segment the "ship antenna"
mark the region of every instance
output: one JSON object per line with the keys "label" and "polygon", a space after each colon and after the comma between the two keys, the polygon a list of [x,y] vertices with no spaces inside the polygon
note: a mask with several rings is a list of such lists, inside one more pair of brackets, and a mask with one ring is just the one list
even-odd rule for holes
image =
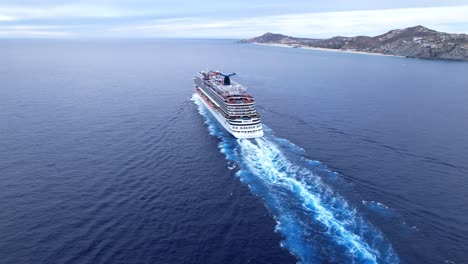
{"label": "ship antenna", "polygon": [[230,78],[232,76],[236,75],[236,73],[226,74],[220,73],[220,76],[221,74],[224,78],[223,86],[224,85],[231,85]]}

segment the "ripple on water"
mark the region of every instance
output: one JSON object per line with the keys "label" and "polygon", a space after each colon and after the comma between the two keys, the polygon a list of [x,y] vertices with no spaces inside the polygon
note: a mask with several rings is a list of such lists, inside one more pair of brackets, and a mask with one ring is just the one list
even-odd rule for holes
{"label": "ripple on water", "polygon": [[[270,129],[266,129],[266,137],[249,140],[236,140],[218,126],[214,119],[194,95],[194,100],[199,106],[199,111],[205,118],[205,122],[209,128],[210,134],[220,138],[219,148],[226,156],[227,160],[239,166],[237,174],[249,187],[255,194],[261,198],[272,213],[277,222],[277,231],[283,235],[282,245],[304,263],[318,262],[363,263],[398,263],[399,259],[392,247],[381,232],[365,219],[337,193],[321,180],[314,172],[319,168],[324,173],[328,173],[336,177],[336,173],[330,171],[317,161],[299,162],[304,160],[302,148],[288,142],[284,139],[279,139],[273,136]],[[297,157],[287,156],[283,149],[287,149]]]}

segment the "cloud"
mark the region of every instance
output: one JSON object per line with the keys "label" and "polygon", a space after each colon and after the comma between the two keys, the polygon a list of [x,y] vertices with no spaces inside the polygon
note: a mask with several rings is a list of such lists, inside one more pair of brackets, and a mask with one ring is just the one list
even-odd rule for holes
{"label": "cloud", "polygon": [[[266,32],[274,32],[301,37],[329,37],[337,35],[377,35],[392,29],[420,25],[443,31],[464,33],[468,32],[468,5],[437,7],[405,8],[365,10],[350,10],[344,11],[291,13],[275,15],[260,15],[252,16],[242,15],[225,17],[221,11],[216,15],[201,14],[196,16],[158,18],[155,9],[127,9],[122,7],[98,5],[90,3],[82,3],[44,7],[0,6],[0,37],[10,37],[14,34],[23,36],[80,37],[172,37],[195,38],[241,38],[257,36]],[[18,26],[29,26],[29,28],[22,28]]]}
{"label": "cloud", "polygon": [[22,20],[45,19],[58,19],[89,18],[115,18],[133,16],[148,13],[148,11],[140,10],[130,10],[113,6],[100,5],[94,4],[60,4],[62,5],[41,6],[43,7],[33,6],[12,6],[10,5],[0,6],[0,17],[4,16],[8,17],[12,20]]}
{"label": "cloud", "polygon": [[68,38],[73,36],[73,34],[69,32],[59,31],[55,31],[37,30],[5,30],[0,28],[0,36],[7,36],[10,38]]}
{"label": "cloud", "polygon": [[24,25],[13,25],[11,26],[0,26],[0,36],[5,36],[15,38],[32,37],[37,38],[35,37],[44,38],[66,38],[73,37],[74,35],[72,28],[65,27],[61,26],[52,26],[28,25],[22,26]]}
{"label": "cloud", "polygon": [[0,14],[0,22],[3,21],[13,21],[14,19],[14,18],[9,16],[3,15]]}
{"label": "cloud", "polygon": [[468,32],[468,6],[453,6],[447,7],[412,8],[353,11],[327,12],[312,13],[290,14],[229,19],[198,17],[174,19],[164,19],[138,24],[123,26],[111,29],[116,33],[128,35],[136,35],[160,37],[166,36],[173,37],[202,37],[237,38],[250,37],[269,32],[276,32],[294,36],[309,37],[328,37],[338,35],[376,35],[395,28],[402,28],[421,24],[435,29],[451,31],[451,27],[459,32]]}

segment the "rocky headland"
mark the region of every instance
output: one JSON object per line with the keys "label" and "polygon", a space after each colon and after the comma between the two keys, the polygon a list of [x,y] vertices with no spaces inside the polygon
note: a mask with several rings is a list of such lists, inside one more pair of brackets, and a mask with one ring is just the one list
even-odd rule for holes
{"label": "rocky headland", "polygon": [[334,50],[339,51],[349,51],[388,55],[401,56],[413,58],[456,60],[461,60],[468,61],[468,35],[440,32],[421,26],[416,26],[403,29],[398,29],[392,30],[384,34],[372,37],[368,36],[362,36],[348,37],[338,36],[326,39],[300,38],[293,37],[280,34],[268,33],[261,36],[249,39],[240,40],[239,42],[244,43],[274,44],[299,48],[317,48]]}

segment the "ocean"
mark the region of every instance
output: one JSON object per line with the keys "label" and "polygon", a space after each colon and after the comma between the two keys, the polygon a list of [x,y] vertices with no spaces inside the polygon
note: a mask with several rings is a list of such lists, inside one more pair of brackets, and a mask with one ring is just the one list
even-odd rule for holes
{"label": "ocean", "polygon": [[[148,39],[130,40],[11,40],[0,40],[0,263],[468,263],[468,86],[468,63],[435,61],[242,44],[229,40]],[[254,97],[265,128],[265,137],[253,140],[237,140],[227,133],[193,95],[193,77],[199,70],[208,68],[237,73],[233,79],[246,86]]]}

